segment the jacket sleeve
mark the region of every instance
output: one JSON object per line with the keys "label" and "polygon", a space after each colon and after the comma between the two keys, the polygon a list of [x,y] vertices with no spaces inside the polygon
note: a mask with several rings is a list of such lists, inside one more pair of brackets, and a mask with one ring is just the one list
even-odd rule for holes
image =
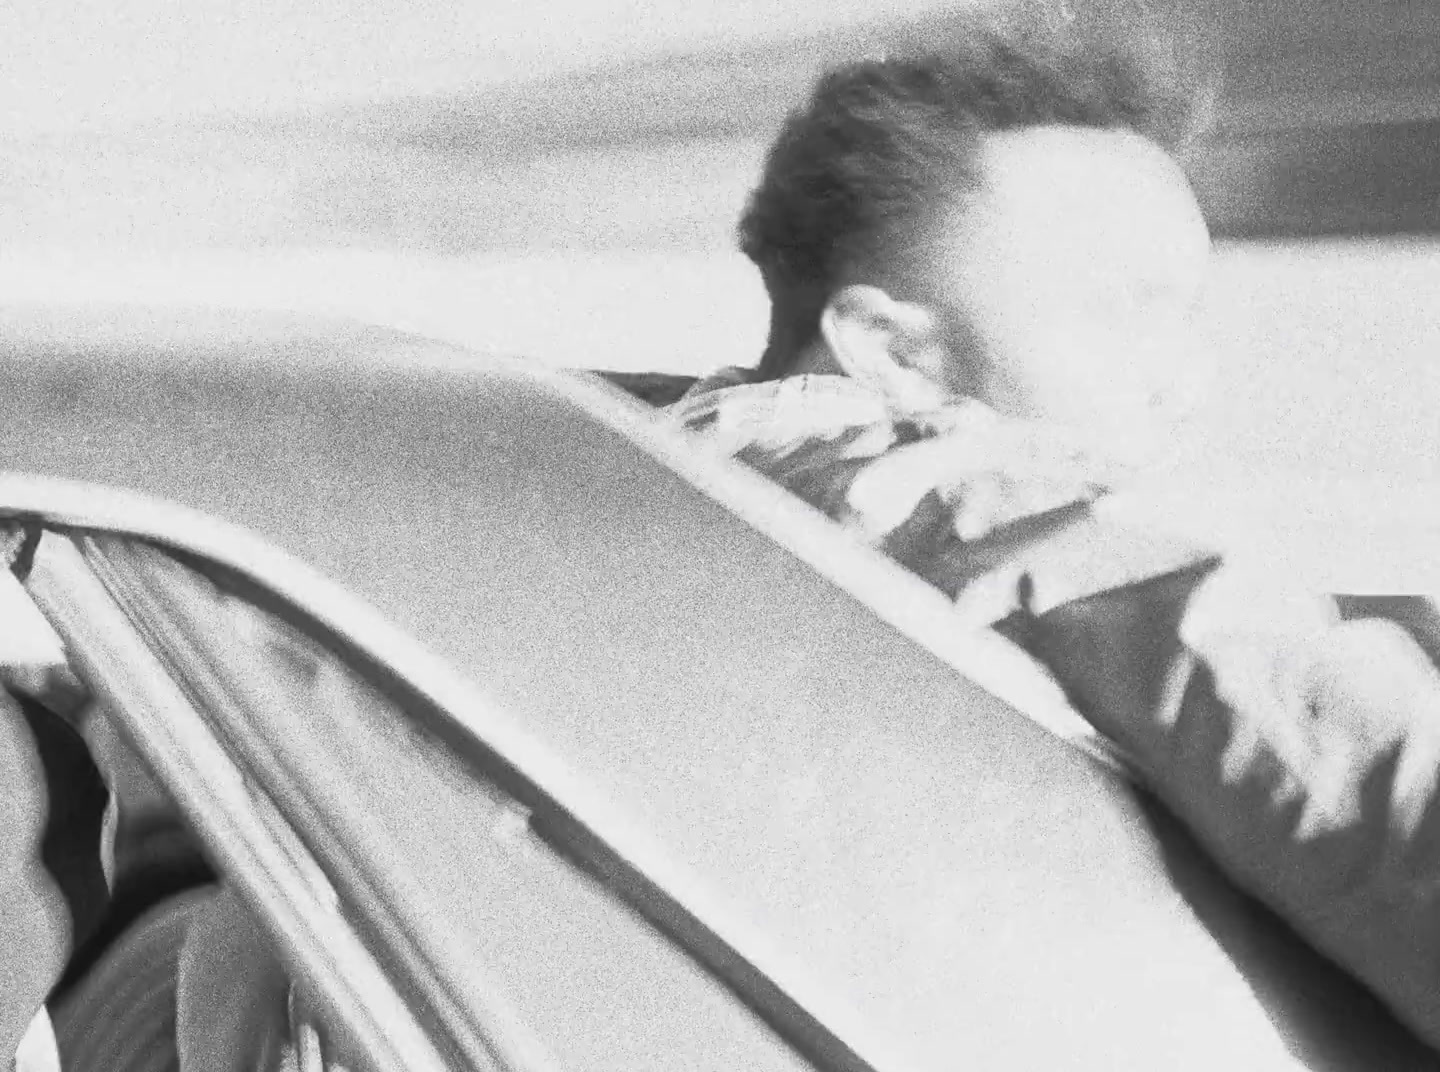
{"label": "jacket sleeve", "polygon": [[1029,618],[1016,615],[1002,626],[1051,669],[1077,708],[1124,749],[1143,781],[1186,825],[1236,883],[1273,908],[1311,944],[1365,983],[1428,1043],[1440,1049],[1440,674],[1413,638],[1393,621],[1308,617],[1299,609],[1259,615],[1261,579],[1182,571],[1074,601]]}

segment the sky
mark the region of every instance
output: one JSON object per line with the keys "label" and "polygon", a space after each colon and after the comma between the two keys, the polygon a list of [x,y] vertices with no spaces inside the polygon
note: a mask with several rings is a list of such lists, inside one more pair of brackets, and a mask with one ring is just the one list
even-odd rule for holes
{"label": "sky", "polygon": [[941,0],[264,0],[6,0],[0,7],[0,134],[113,124],[199,111],[284,109],[310,101],[441,90],[608,62],[719,40],[753,38],[951,6]]}

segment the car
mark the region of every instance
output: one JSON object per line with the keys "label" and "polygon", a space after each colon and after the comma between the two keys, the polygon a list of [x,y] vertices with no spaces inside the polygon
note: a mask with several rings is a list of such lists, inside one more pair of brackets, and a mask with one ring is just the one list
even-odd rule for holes
{"label": "car", "polygon": [[396,332],[305,316],[58,307],[10,311],[0,325],[0,522],[27,548],[17,573],[99,706],[87,731],[126,808],[169,819],[167,849],[119,848],[131,896],[50,1003],[62,1052],[74,1067],[173,1067],[173,1036],[155,1029],[119,1055],[114,1025],[166,984],[182,912],[223,882],[255,915],[340,1065],[349,1069],[860,1070],[1220,1068],[1353,1069],[1440,1067],[1373,997],[1223,878],[1176,821],[1017,684],[998,649],[952,628],[943,598],[762,480],[674,431],[619,382],[662,400],[684,381],[645,384],[469,353]]}

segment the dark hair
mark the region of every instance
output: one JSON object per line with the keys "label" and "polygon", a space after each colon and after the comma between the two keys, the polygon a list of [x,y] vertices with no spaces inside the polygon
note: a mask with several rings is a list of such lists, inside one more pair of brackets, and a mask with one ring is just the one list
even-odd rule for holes
{"label": "dark hair", "polygon": [[1131,32],[1080,33],[1076,27],[1016,26],[979,18],[963,25],[943,50],[852,62],[832,69],[821,77],[806,104],[788,116],[769,152],[758,188],[753,191],[738,228],[740,248],[761,271],[772,305],[770,341],[759,371],[762,377],[776,377],[816,335],[821,313],[831,293],[858,269],[874,274],[897,268],[910,239],[971,169],[976,143],[983,133],[1050,124],[1132,129],[1174,150],[1194,127],[1195,101],[1158,37]]}

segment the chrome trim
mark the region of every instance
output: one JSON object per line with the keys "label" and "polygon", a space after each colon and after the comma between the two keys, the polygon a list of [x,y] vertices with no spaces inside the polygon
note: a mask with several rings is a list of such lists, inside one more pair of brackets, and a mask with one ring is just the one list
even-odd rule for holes
{"label": "chrome trim", "polygon": [[244,775],[207,728],[203,718],[156,657],[69,539],[52,537],[42,541],[28,579],[28,589],[63,641],[81,673],[103,700],[141,756],[163,780],[227,878],[241,890],[296,973],[315,981],[325,1012],[345,1028],[375,1068],[397,1072],[445,1072],[449,1069],[379,965],[344,920],[338,906],[319,896],[311,880],[274,841],[275,832],[258,805]]}
{"label": "chrome trim", "polygon": [[[256,803],[261,818],[272,820],[277,841],[318,900],[337,908],[341,902],[323,865],[335,868],[334,878],[372,906],[383,902],[352,860],[305,846],[303,834],[328,835],[301,788],[294,785],[278,749],[251,728],[247,710],[284,710],[292,701],[268,684],[272,669],[238,646],[226,663],[209,647],[194,640],[213,627],[214,609],[170,581],[165,569],[190,572],[161,551],[111,536],[78,539],[86,560],[178,682],[192,689],[201,708],[219,713],[218,727],[235,754],[277,793],[276,803],[259,794]],[[475,1068],[495,1067],[533,1072],[557,1072],[559,1066],[496,985],[475,981],[486,973],[471,967],[465,998],[480,1009],[479,1038],[463,1004],[412,949],[411,937],[382,911],[372,915],[412,978],[419,977],[440,1029],[449,1035],[449,1043]],[[297,831],[281,818],[277,803],[302,826]]]}

